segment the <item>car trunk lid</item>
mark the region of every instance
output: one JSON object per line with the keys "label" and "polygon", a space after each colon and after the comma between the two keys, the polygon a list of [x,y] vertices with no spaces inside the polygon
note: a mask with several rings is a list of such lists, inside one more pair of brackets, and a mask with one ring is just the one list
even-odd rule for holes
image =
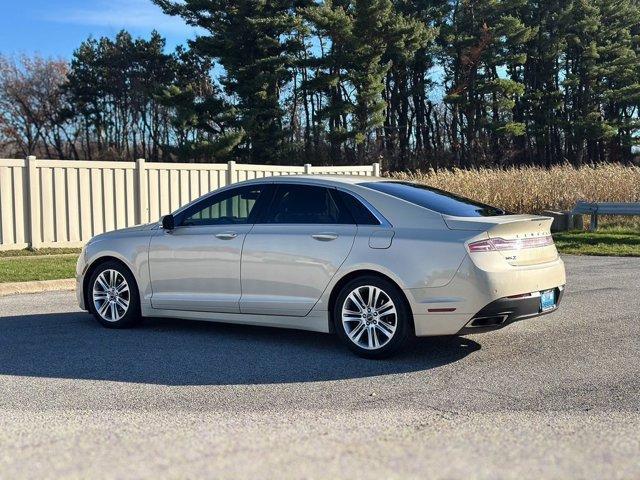
{"label": "car trunk lid", "polygon": [[550,233],[550,229],[553,219],[549,217],[529,215],[500,215],[488,217],[461,217],[443,216],[446,225],[453,230],[466,230],[486,233],[486,238],[471,242],[468,246],[471,253],[487,251],[498,251],[512,266],[522,266],[540,264],[555,260],[558,255]]}

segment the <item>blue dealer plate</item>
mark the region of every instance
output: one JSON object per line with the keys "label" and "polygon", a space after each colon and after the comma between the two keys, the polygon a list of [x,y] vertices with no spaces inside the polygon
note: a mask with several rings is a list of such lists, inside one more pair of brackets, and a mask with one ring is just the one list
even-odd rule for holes
{"label": "blue dealer plate", "polygon": [[555,295],[555,288],[550,290],[542,291],[540,298],[540,308],[542,312],[547,311],[555,308],[556,304]]}

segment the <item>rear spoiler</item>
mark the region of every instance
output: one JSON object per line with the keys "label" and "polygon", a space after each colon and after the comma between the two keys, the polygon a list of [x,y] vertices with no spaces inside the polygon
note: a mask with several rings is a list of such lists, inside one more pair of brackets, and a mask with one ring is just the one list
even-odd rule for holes
{"label": "rear spoiler", "polygon": [[530,215],[503,215],[487,217],[459,217],[443,215],[443,218],[448,228],[453,230],[486,231],[490,237],[496,237],[522,234],[528,236],[532,236],[549,235],[551,226],[553,219],[550,217]]}

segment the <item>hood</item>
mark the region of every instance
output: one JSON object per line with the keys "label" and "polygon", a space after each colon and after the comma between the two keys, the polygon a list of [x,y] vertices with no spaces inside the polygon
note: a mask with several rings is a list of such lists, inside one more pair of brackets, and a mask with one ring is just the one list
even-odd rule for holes
{"label": "hood", "polygon": [[158,227],[158,222],[154,222],[152,223],[144,224],[111,231],[100,234],[93,237],[87,244],[89,244],[105,239],[115,237],[119,237],[139,234],[139,233],[147,231],[152,231]]}

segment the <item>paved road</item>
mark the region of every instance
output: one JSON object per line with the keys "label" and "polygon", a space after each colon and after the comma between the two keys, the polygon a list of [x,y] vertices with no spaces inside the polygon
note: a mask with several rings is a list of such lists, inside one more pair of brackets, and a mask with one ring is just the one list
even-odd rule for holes
{"label": "paved road", "polygon": [[101,328],[87,314],[77,311],[72,293],[37,294],[0,298],[0,478],[94,478],[153,477],[192,478],[197,476],[247,478],[419,478],[640,478],[640,259],[586,258],[566,258],[569,283],[561,311],[491,333],[460,338],[424,339],[398,358],[374,363],[351,356],[331,335],[159,319],[131,331],[112,331]]}

